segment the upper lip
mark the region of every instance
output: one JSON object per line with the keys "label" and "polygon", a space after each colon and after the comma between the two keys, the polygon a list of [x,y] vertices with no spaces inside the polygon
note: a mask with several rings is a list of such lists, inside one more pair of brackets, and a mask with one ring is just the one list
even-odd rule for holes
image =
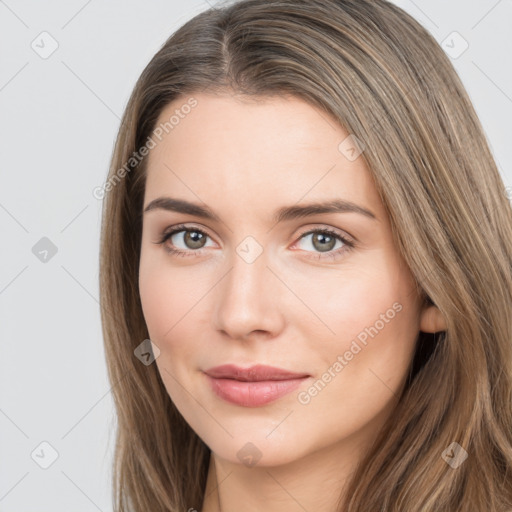
{"label": "upper lip", "polygon": [[218,378],[227,378],[242,381],[257,381],[280,380],[287,380],[308,377],[310,374],[293,372],[285,369],[259,364],[247,368],[243,368],[232,364],[227,364],[219,366],[213,367],[204,372],[211,377]]}

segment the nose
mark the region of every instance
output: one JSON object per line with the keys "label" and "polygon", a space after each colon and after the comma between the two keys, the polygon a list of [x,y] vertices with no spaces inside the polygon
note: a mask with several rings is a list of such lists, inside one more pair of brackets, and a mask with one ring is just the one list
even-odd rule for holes
{"label": "nose", "polygon": [[270,269],[267,255],[265,251],[253,262],[248,262],[235,251],[229,260],[230,268],[228,272],[215,288],[214,300],[216,305],[213,320],[215,329],[233,340],[246,340],[254,338],[268,339],[277,336],[285,324],[284,298],[285,290],[283,284]]}

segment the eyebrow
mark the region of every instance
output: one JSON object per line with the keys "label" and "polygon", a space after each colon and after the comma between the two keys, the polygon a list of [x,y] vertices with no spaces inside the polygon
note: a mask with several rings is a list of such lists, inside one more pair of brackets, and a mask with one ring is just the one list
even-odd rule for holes
{"label": "eyebrow", "polygon": [[[349,201],[338,199],[320,202],[314,202],[303,205],[296,205],[284,207],[277,209],[272,220],[277,223],[302,218],[319,214],[332,213],[357,213],[376,220],[376,215],[369,210]],[[185,200],[168,197],[160,197],[151,201],[144,209],[144,213],[154,210],[160,210],[173,211],[219,222],[222,220],[210,209],[206,206],[202,206]]]}

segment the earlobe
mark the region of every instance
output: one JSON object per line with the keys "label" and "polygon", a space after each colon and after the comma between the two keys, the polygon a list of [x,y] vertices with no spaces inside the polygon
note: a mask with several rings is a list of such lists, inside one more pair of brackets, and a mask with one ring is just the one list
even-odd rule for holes
{"label": "earlobe", "polygon": [[447,330],[445,319],[439,309],[433,304],[428,304],[430,305],[426,305],[422,311],[420,319],[420,331],[428,333],[434,333]]}

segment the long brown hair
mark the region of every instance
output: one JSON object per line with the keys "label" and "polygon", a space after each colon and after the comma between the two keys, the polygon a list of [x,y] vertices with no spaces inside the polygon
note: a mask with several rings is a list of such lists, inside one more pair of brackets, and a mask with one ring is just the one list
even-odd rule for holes
{"label": "long brown hair", "polygon": [[[100,263],[100,295],[107,364],[117,416],[113,488],[116,512],[201,510],[210,451],[177,411],[166,391],[155,364],[143,365],[133,352],[148,337],[138,291],[138,276],[146,161],[140,148],[147,147],[162,109],[180,96],[185,104],[198,91],[234,93],[257,97],[291,94],[319,107],[364,143],[365,158],[390,219],[397,248],[402,254],[426,299],[438,307],[447,321],[447,330],[431,336],[420,332],[407,384],[393,414],[351,480],[343,510],[347,512],[390,511],[497,512],[512,511],[512,212],[505,189],[475,110],[450,61],[432,36],[407,13],[385,0],[242,0],[229,6],[200,13],[174,33],[151,60],[137,82],[125,110],[114,150],[104,194]],[[456,469],[447,464],[441,454],[455,442],[466,450],[469,457]]]}

